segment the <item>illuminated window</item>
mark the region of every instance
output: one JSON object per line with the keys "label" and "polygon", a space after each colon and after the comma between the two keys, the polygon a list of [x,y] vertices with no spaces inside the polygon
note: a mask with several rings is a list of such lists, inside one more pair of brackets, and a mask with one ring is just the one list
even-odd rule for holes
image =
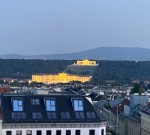
{"label": "illuminated window", "polygon": [[31,130],[27,130],[26,133],[26,135],[32,135],[32,131]]}
{"label": "illuminated window", "polygon": [[21,100],[15,100],[17,99],[13,100],[13,111],[23,111],[23,101]]}
{"label": "illuminated window", "polygon": [[21,130],[17,130],[16,133],[16,135],[22,135],[22,131]]}
{"label": "illuminated window", "polygon": [[56,111],[56,107],[55,104],[56,104],[54,99],[46,99],[45,101],[46,111]]}
{"label": "illuminated window", "polygon": [[74,111],[83,111],[83,103],[82,99],[74,99],[73,102],[74,107]]}

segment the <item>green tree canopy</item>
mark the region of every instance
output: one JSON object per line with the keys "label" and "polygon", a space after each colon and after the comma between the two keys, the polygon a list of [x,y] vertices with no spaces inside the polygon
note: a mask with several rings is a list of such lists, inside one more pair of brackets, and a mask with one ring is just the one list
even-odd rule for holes
{"label": "green tree canopy", "polygon": [[139,84],[134,84],[134,86],[131,90],[130,94],[139,93],[140,96],[142,92],[143,93],[145,91],[143,87]]}

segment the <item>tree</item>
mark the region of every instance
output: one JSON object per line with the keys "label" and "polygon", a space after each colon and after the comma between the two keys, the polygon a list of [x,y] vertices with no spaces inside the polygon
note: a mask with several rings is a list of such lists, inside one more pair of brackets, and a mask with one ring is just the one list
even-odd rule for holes
{"label": "tree", "polygon": [[131,90],[130,94],[139,93],[140,96],[142,92],[143,93],[145,91],[143,87],[139,84],[134,84],[134,86]]}

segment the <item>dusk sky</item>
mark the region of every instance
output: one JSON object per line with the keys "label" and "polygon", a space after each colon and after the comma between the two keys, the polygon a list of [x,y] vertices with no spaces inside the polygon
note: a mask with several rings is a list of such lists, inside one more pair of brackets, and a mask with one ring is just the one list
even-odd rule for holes
{"label": "dusk sky", "polygon": [[98,47],[114,46],[129,47],[139,47],[150,48],[150,0],[0,0],[0,54],[7,54],[14,53],[26,55],[43,54],[50,54],[61,53],[76,52],[90,49]]}

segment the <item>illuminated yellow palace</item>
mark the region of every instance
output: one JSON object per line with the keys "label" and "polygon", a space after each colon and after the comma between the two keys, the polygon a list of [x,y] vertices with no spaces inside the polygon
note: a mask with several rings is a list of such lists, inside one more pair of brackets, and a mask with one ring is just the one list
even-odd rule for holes
{"label": "illuminated yellow palace", "polygon": [[76,61],[78,62],[73,64],[75,65],[82,66],[97,66],[99,65],[95,62],[97,61],[93,61],[86,59],[84,60],[80,61]]}
{"label": "illuminated yellow palace", "polygon": [[46,75],[32,75],[32,82],[41,82],[46,84],[59,83],[67,83],[73,81],[87,82],[90,81],[91,77],[92,76],[82,76],[72,75],[65,73],[61,73],[54,75],[50,74]]}

